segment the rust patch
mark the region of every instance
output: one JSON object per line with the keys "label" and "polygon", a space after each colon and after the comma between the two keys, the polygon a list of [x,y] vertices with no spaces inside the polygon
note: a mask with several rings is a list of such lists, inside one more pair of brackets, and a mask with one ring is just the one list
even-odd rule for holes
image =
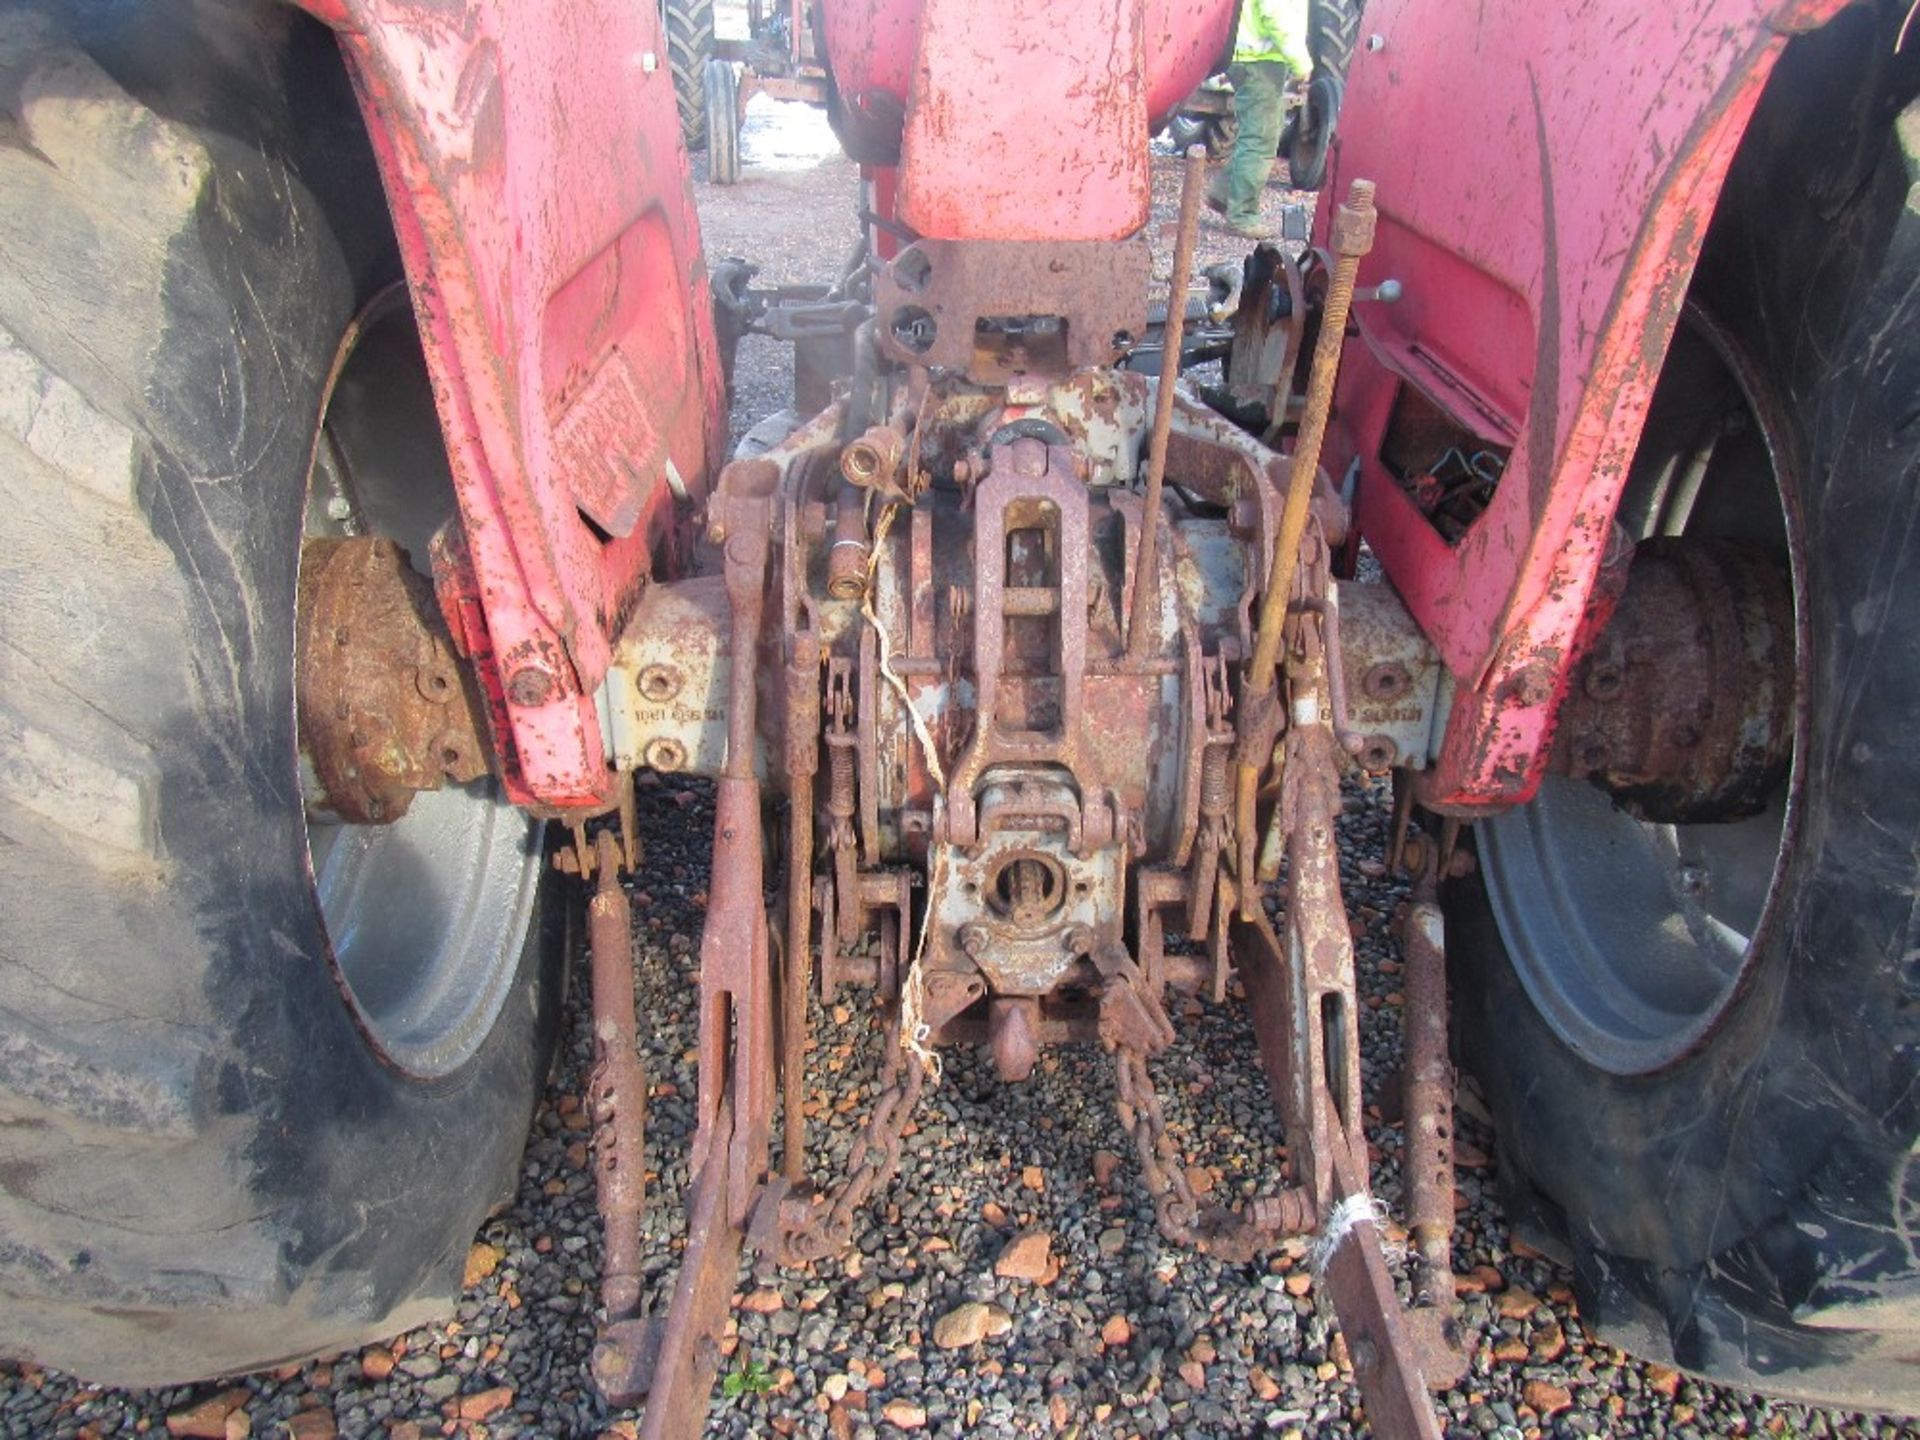
{"label": "rust patch", "polygon": [[429,581],[412,570],[404,551],[387,539],[309,539],[302,547],[298,594],[296,691],[300,746],[312,767],[321,795],[308,798],[353,824],[389,823],[403,816],[417,791],[475,780],[491,770],[490,750],[482,738],[479,697],[474,679],[458,658]]}

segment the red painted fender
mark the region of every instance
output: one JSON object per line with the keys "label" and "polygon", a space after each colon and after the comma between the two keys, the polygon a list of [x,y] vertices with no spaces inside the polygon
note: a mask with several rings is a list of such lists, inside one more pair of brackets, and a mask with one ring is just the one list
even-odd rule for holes
{"label": "red painted fender", "polygon": [[507,732],[500,738],[508,793],[517,801],[569,807],[605,803],[611,786],[592,698],[608,667],[612,639],[723,457],[726,412],[707,278],[657,6],[622,0],[520,5],[507,0],[302,0],[306,8],[338,32],[387,189],[451,458],[469,571],[444,583],[467,630]]}
{"label": "red painted fender", "polygon": [[[1527,800],[1539,784],[1560,692],[1606,602],[1597,585],[1627,471],[1725,173],[1787,36],[1830,19],[1842,0],[1686,0],[1653,7],[1631,0],[1579,5],[1497,0],[1471,5],[1371,0],[1340,123],[1330,196],[1358,176],[1376,181],[1380,229],[1361,281],[1400,280],[1400,301],[1356,307],[1360,344],[1349,344],[1325,461],[1336,475],[1359,463],[1358,526],[1457,679],[1458,689],[1438,761],[1419,781],[1422,802],[1460,812]],[[1379,458],[1395,400],[1410,385],[1482,442],[1512,449],[1490,507],[1451,545],[1415,507]]]}

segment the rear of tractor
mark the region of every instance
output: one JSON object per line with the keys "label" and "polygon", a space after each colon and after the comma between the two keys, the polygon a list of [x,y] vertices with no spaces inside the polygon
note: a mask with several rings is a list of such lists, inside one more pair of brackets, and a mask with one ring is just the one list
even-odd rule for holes
{"label": "rear of tractor", "polygon": [[[606,1245],[596,1380],[664,1436],[698,1429],[739,1264],[829,1264],[888,1181],[944,1046],[977,1045],[1017,1084],[1047,1044],[1100,1045],[1162,1231],[1234,1263],[1310,1234],[1377,1433],[1433,1434],[1425,1391],[1457,1380],[1475,1347],[1453,1309],[1450,1008],[1497,1116],[1515,1221],[1574,1264],[1586,1317],[1636,1350],[1757,1387],[1912,1410],[1907,1175],[1913,1111],[1916,610],[1904,595],[1915,472],[1915,46],[1883,0],[1708,0],[1658,14],[1372,3],[1313,250],[1250,256],[1221,385],[1177,384],[1199,185],[1189,160],[1158,379],[1128,368],[1149,310],[1147,137],[1219,54],[1232,14],[1221,0],[821,4],[838,131],[865,168],[862,253],[831,286],[764,297],[730,279],[722,315],[799,342],[800,402],[723,459],[722,373],[662,30],[653,7],[313,3],[4,17],[0,333],[10,507],[0,809],[0,1345],[122,1382],[176,1380],[263,1365],[390,1331],[446,1303],[475,1222],[509,1183],[559,1007],[558,875],[588,882],[596,1063],[588,1094]],[[709,775],[716,788],[687,1245],[671,1294],[649,1292],[640,1221],[646,1138],[624,876],[644,860],[631,789],[640,770]],[[1352,948],[1333,833],[1343,774],[1393,774],[1395,863],[1411,874],[1400,1195],[1413,1239],[1405,1301],[1381,1247],[1362,1111]],[[1153,1084],[1175,992],[1244,997],[1289,1141],[1261,1193],[1209,1210],[1191,1190]],[[824,1174],[806,1147],[809,1003],[849,986],[871,997],[889,1060],[845,1174]]]}

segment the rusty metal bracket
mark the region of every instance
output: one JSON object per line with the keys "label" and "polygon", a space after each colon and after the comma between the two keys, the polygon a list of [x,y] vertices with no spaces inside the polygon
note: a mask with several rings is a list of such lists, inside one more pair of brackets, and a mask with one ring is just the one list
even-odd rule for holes
{"label": "rusty metal bracket", "polygon": [[[715,832],[708,912],[701,942],[697,1117],[690,1167],[694,1175],[688,1245],[662,1328],[636,1316],[618,1317],[604,1331],[592,1362],[596,1381],[612,1401],[627,1402],[649,1393],[642,1434],[652,1440],[671,1440],[699,1432],[719,1362],[718,1341],[750,1218],[767,1175],[774,1096],[775,1010],[770,938],[764,902],[761,788],[755,775],[757,667],[739,662],[729,675],[727,757],[716,791]],[[764,606],[777,470],[748,460],[728,467],[710,509],[710,538],[724,548],[724,579],[731,619],[731,653],[743,662],[758,653]],[[610,849],[602,849],[602,886],[618,868]]]}
{"label": "rusty metal bracket", "polygon": [[875,278],[876,339],[885,355],[899,363],[966,371],[978,383],[1004,383],[1012,364],[1005,350],[982,343],[982,335],[999,321],[1042,321],[1025,336],[1026,365],[1036,372],[1064,373],[1085,367],[1110,365],[1145,330],[1152,255],[1145,232],[1125,242],[965,241],[922,239],[907,247]]}
{"label": "rusty metal bracket", "polygon": [[462,665],[429,581],[412,569],[406,552],[386,538],[308,539],[302,546],[298,589],[296,694],[301,752],[308,769],[306,804],[355,824],[391,823],[406,813],[416,792],[476,780],[492,769],[492,747],[485,735],[478,684]]}
{"label": "rusty metal bracket", "polygon": [[[1277,935],[1262,913],[1238,927],[1236,956],[1265,1066],[1288,1133],[1294,1177],[1312,1199],[1321,1224],[1317,1252],[1375,1432],[1392,1440],[1427,1440],[1440,1434],[1426,1389],[1457,1380],[1463,1358],[1450,1306],[1403,1313],[1381,1252],[1375,1202],[1370,1194],[1360,1104],[1359,1050],[1352,937],[1340,890],[1334,823],[1340,811],[1339,750],[1333,727],[1328,650],[1318,636],[1323,617],[1308,610],[1288,623],[1288,711],[1278,821],[1286,836],[1288,895],[1283,931]],[[1435,1197],[1423,1190],[1421,1203],[1432,1210]]]}
{"label": "rusty metal bracket", "polygon": [[[1246,989],[1270,1085],[1285,1118],[1292,1166],[1303,1194],[1313,1197],[1320,1228],[1316,1246],[1317,1263],[1327,1283],[1373,1429],[1384,1440],[1437,1440],[1439,1431],[1429,1399],[1425,1349],[1402,1310],[1385,1263],[1365,1161],[1365,1137],[1351,1138],[1324,1079],[1325,1057],[1311,1036],[1322,1028],[1321,1006],[1309,1005],[1292,957],[1301,955],[1297,934],[1282,942],[1264,917],[1237,927],[1239,973]],[[1308,1090],[1309,1116],[1295,1117],[1298,1089]]]}
{"label": "rusty metal bracket", "polygon": [[1333,1136],[1327,1161],[1332,1187],[1339,1200],[1321,1234],[1319,1259],[1374,1433],[1386,1440],[1439,1440],[1440,1428],[1429,1396],[1424,1354],[1398,1300],[1385,1259],[1369,1191],[1364,1145],[1357,1153],[1345,1133]]}
{"label": "rusty metal bracket", "polygon": [[647,1332],[641,1319],[640,1215],[644,1202],[646,1077],[638,1056],[630,904],[619,879],[623,856],[612,831],[602,829],[595,840],[597,885],[588,912],[592,988],[594,1064],[588,1086],[589,1109],[594,1128],[594,1159],[598,1203],[605,1234],[601,1289],[608,1320],[592,1361],[596,1378],[611,1396],[632,1396],[646,1389],[641,1372],[651,1369]]}
{"label": "rusty metal bracket", "polygon": [[1422,842],[1423,862],[1403,924],[1405,967],[1404,1149],[1402,1171],[1405,1177],[1416,1305],[1410,1316],[1429,1387],[1444,1388],[1464,1377],[1470,1355],[1456,1306],[1452,1264],[1454,1188],[1453,1101],[1455,1078],[1448,1051],[1448,1013],[1443,920],[1436,898],[1439,851],[1431,842]]}
{"label": "rusty metal bracket", "polygon": [[[1089,496],[1068,448],[1023,435],[991,449],[987,478],[974,489],[975,596],[973,638],[977,715],[973,737],[955,766],[947,792],[948,840],[964,848],[978,843],[975,785],[991,763],[1050,763],[1074,769],[1081,745],[1088,639]],[[1015,686],[1005,674],[1009,611],[1001,603],[1007,588],[1008,534],[1031,529],[1051,531],[1058,565],[1050,614],[1055,637],[1045,662],[1052,671],[1044,700],[1041,686],[1032,678]]]}

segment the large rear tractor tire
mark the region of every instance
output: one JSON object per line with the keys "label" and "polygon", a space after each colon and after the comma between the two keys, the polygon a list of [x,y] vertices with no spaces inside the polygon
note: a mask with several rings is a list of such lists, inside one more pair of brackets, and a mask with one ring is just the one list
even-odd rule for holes
{"label": "large rear tractor tire", "polygon": [[179,1382],[259,1368],[362,1342],[450,1312],[474,1229],[511,1187],[558,1020],[561,957],[543,920],[540,834],[482,784],[423,792],[395,825],[309,825],[295,729],[295,595],[305,537],[386,529],[412,548],[450,511],[437,428],[404,298],[349,351],[350,324],[400,273],[373,162],[332,36],[288,6],[78,6],[70,20],[15,9],[0,21],[0,528],[0,1328],[0,1351],[122,1385]]}
{"label": "large rear tractor tire", "polygon": [[[1620,1346],[1718,1381],[1850,1407],[1920,1414],[1920,1257],[1911,1241],[1920,1210],[1920,731],[1920,131],[1920,64],[1893,44],[1905,4],[1863,4],[1788,46],[1730,175],[1620,513],[1629,530],[1761,547],[1793,580],[1797,717],[1791,771],[1760,815],[1724,824],[1651,825],[1632,818],[1583,781],[1550,778],[1530,806],[1476,827],[1478,871],[1445,894],[1465,1050],[1493,1108],[1517,1232],[1563,1248],[1575,1271],[1583,1321]],[[1678,512],[1657,478],[1685,455],[1711,456]]]}
{"label": "large rear tractor tire", "polygon": [[684,143],[689,152],[699,151],[708,145],[709,125],[704,86],[705,69],[715,56],[716,36],[713,0],[662,0],[662,15],[668,58]]}

